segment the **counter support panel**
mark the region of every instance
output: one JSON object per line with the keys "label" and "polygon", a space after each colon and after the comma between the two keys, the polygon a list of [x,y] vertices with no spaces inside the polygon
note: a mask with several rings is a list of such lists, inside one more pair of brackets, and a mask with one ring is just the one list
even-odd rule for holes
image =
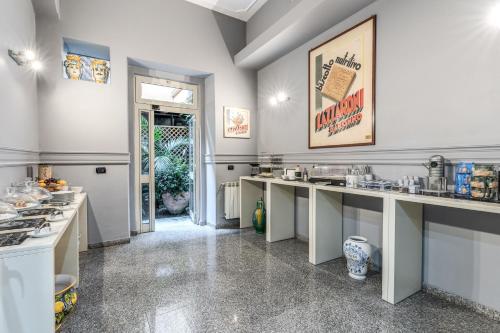
{"label": "counter support panel", "polygon": [[388,261],[384,263],[388,266],[383,268],[383,299],[390,303],[395,304],[415,293],[422,289],[422,252],[423,230],[423,205],[419,203],[402,201],[388,197],[388,212],[387,221],[384,221],[384,230],[383,250],[384,248],[383,256]]}
{"label": "counter support panel", "polygon": [[343,194],[338,192],[328,191],[317,189],[313,189],[313,199],[310,198],[311,202],[315,202],[315,206],[313,206],[313,219],[311,237],[310,242],[313,246],[312,251],[312,255],[310,255],[310,262],[313,264],[318,264],[341,257],[343,253]]}
{"label": "counter support panel", "polygon": [[295,187],[270,182],[268,190],[269,194],[269,199],[267,202],[267,222],[266,239],[268,242],[272,242],[294,238],[295,236],[295,224],[294,220],[295,214]]}

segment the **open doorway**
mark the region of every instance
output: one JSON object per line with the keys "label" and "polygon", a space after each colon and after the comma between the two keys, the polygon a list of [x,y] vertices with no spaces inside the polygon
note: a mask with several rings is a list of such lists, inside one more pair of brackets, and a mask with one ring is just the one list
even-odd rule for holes
{"label": "open doorway", "polygon": [[198,85],[140,76],[136,76],[135,120],[135,174],[136,194],[135,198],[136,216],[136,227],[139,232],[147,232],[165,229],[171,224],[190,221],[198,225],[199,177],[199,132]]}
{"label": "open doorway", "polygon": [[187,114],[162,112],[156,111],[154,115],[154,128],[153,133],[155,156],[154,167],[155,201],[155,230],[161,230],[167,228],[169,224],[183,222],[193,219],[195,202],[194,189],[195,183],[193,166],[194,156],[194,136],[193,125],[195,121],[195,115]]}

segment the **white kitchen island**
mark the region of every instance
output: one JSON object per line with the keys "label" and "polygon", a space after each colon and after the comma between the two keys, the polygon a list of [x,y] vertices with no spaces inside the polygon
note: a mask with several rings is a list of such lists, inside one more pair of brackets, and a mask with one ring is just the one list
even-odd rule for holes
{"label": "white kitchen island", "polygon": [[70,274],[79,279],[79,251],[87,249],[87,199],[86,194],[75,194],[75,201],[63,211],[65,219],[59,222],[51,222],[52,229],[57,231],[56,234],[43,238],[29,238],[19,245],[0,247],[0,332],[31,333],[51,333],[55,331],[54,303],[55,285],[55,274]]}

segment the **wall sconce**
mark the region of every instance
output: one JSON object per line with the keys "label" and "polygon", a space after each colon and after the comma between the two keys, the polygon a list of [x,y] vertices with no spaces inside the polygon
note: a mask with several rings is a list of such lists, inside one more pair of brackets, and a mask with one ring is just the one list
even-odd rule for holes
{"label": "wall sconce", "polygon": [[32,50],[28,49],[23,51],[14,51],[10,49],[8,51],[9,56],[20,66],[30,66],[34,71],[38,71],[42,69],[43,67],[41,61],[37,59],[36,53]]}
{"label": "wall sconce", "polygon": [[488,21],[490,25],[499,29],[500,29],[500,3],[499,3],[492,8],[490,13],[488,17]]}
{"label": "wall sconce", "polygon": [[272,96],[269,101],[272,106],[275,106],[286,101],[290,100],[290,97],[288,96],[283,92],[279,92],[276,96]]}

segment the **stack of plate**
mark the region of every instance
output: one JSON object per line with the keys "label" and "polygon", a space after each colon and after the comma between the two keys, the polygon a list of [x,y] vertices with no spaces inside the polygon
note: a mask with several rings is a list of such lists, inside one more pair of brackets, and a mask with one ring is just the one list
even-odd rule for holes
{"label": "stack of plate", "polygon": [[52,192],[53,197],[51,201],[56,202],[72,202],[74,199],[74,192],[70,191],[59,191],[57,192]]}

